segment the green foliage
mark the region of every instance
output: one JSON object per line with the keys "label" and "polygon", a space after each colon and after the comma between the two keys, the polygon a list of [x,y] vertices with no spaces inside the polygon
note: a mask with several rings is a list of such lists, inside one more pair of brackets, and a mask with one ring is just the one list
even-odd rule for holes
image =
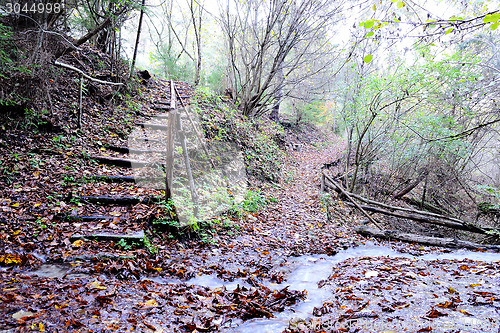
{"label": "green foliage", "polygon": [[149,238],[145,235],[144,238],[144,245],[147,250],[152,254],[155,254],[159,252],[159,250],[157,246],[152,243],[151,242]]}
{"label": "green foliage", "polygon": [[492,185],[477,185],[476,188],[479,192],[482,197],[486,198],[490,198],[494,203],[488,202],[483,202],[478,205],[479,210],[485,213],[493,209],[500,209],[500,189]]}
{"label": "green foliage", "polygon": [[184,81],[190,81],[194,74],[194,66],[192,62],[186,61],[182,58],[180,58],[172,53],[173,52],[166,47],[164,47],[157,51],[153,54],[150,54],[150,59],[152,63],[156,63],[158,65],[161,75],[170,79]]}
{"label": "green foliage", "polygon": [[25,112],[25,116],[23,121],[21,122],[21,126],[23,129],[34,128],[38,129],[40,127],[48,123],[47,122],[47,121],[42,118],[40,113],[30,108],[27,108],[23,111]]}
{"label": "green foliage", "polygon": [[7,78],[8,73],[12,70],[13,65],[17,57],[17,51],[12,41],[12,32],[11,28],[4,25],[0,23],[0,78]]}
{"label": "green foliage", "polygon": [[225,73],[225,66],[221,63],[220,63],[211,68],[211,69],[209,73],[203,77],[203,81],[207,88],[211,90],[219,93],[223,93],[223,80]]}
{"label": "green foliage", "polygon": [[[414,178],[422,169],[437,170],[446,173],[452,168],[458,170],[471,154],[471,145],[467,139],[458,135],[476,121],[471,115],[476,102],[472,97],[473,92],[481,73],[475,64],[479,61],[476,56],[463,50],[450,55],[442,55],[439,61],[431,53],[428,46],[416,49],[422,55],[422,61],[416,65],[407,68],[402,60],[393,67],[398,69],[392,73],[364,75],[354,73],[350,82],[344,86],[343,97],[338,99],[338,103],[341,107],[344,125],[352,134],[352,142],[355,170],[352,182],[353,186],[357,180],[358,172],[393,173],[404,179]],[[395,179],[391,186],[399,187],[400,181]]]}
{"label": "green foliage", "polygon": [[206,88],[199,88],[191,102],[195,107],[195,111],[199,114],[202,126],[208,143],[220,141],[235,142],[243,153],[248,174],[249,175],[262,180],[275,181],[280,177],[281,166],[284,155],[280,148],[279,143],[283,141],[284,131],[282,127],[278,124],[265,118],[260,118],[248,119],[240,114],[240,111],[236,109],[229,104],[224,102],[222,97],[216,95]]}
{"label": "green foliage", "polygon": [[260,209],[264,207],[270,202],[270,198],[265,198],[260,191],[253,191],[249,190],[246,194],[244,199],[239,205],[243,211],[248,212],[256,212]]}

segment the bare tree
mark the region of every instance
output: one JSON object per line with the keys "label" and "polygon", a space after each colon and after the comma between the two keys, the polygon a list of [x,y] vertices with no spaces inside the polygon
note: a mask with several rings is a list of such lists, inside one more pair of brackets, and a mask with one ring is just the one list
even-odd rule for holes
{"label": "bare tree", "polygon": [[[293,1],[273,0],[264,2],[255,0],[241,2],[236,0],[231,3],[228,2],[222,12],[220,19],[228,47],[228,54],[233,84],[241,105],[244,115],[251,117],[261,114],[265,111],[268,104],[275,100],[273,117],[279,109],[279,100],[288,93],[283,91],[285,79],[309,63],[314,63],[315,59],[324,56],[332,61],[323,62],[325,68],[333,62],[334,57],[330,57],[330,42],[326,32],[334,22],[341,9],[342,3],[324,0],[320,1],[307,0],[303,1]],[[318,69],[308,71],[303,75],[295,78],[295,84],[308,77],[317,73]]]}

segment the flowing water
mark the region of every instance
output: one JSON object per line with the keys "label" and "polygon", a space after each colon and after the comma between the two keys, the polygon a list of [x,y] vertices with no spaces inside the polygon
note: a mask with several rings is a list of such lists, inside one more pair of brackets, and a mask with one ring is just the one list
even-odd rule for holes
{"label": "flowing water", "polygon": [[[343,250],[334,256],[320,255],[307,255],[289,258],[273,269],[284,273],[285,279],[281,284],[267,283],[267,287],[273,289],[281,289],[288,286],[290,290],[307,290],[307,298],[295,305],[280,313],[275,313],[275,318],[253,319],[245,322],[237,321],[230,323],[230,327],[222,328],[224,332],[233,333],[268,333],[281,332],[289,326],[289,322],[294,318],[306,319],[311,317],[314,307],[321,307],[332,295],[332,288],[319,288],[318,283],[323,280],[327,280],[332,273],[332,268],[345,261],[352,258],[362,258],[373,262],[381,258],[400,258],[404,261],[430,269],[434,261],[445,260],[471,260],[488,263],[500,261],[500,253],[476,252],[461,250],[445,253],[434,253],[418,256],[397,252],[390,248],[369,243],[362,246]],[[232,290],[239,286],[250,287],[247,283],[240,279],[229,282],[224,281],[213,275],[201,275],[186,281],[175,279],[151,278],[147,279],[163,284],[184,282],[189,285],[196,285],[205,286],[213,289],[225,286],[228,290]],[[43,264],[36,270],[27,274],[44,278],[84,278],[84,274],[73,273],[71,265],[61,264]],[[432,277],[420,277],[414,287],[415,299],[422,306],[430,306],[429,302],[435,294],[432,285],[436,284]],[[477,317],[471,318],[462,316],[456,318],[451,315],[447,318],[462,328],[488,324]],[[493,307],[483,307],[479,310],[473,309],[484,318],[499,316]],[[474,276],[466,276],[462,282],[453,280],[454,286],[466,288],[478,278]],[[500,275],[498,275],[498,283],[486,285],[491,291],[500,294]],[[449,281],[451,277],[443,275],[443,280]],[[464,310],[472,310],[464,306]],[[465,330],[470,333],[474,330]],[[364,264],[360,262],[358,266]],[[374,301],[378,301],[375,296]],[[380,296],[378,300],[384,297]],[[407,311],[411,311],[410,307]],[[482,330],[486,332],[490,330]]]}
{"label": "flowing water", "polygon": [[[458,260],[469,259],[477,261],[491,262],[500,260],[500,253],[485,253],[460,250],[448,253],[434,254],[429,254],[417,257],[407,254],[396,252],[390,248],[371,244],[340,251],[336,256],[314,255],[307,255],[295,258],[288,262],[289,273],[287,280],[278,286],[270,285],[268,287],[282,288],[288,285],[290,289],[307,291],[307,299],[281,313],[276,313],[274,318],[266,319],[254,319],[243,323],[237,327],[227,328],[224,332],[239,333],[268,333],[281,332],[288,327],[291,319],[298,317],[304,319],[312,316],[312,312],[315,307],[320,307],[331,295],[331,289],[325,288],[318,288],[318,282],[327,279],[332,273],[332,267],[341,262],[351,258],[361,258],[394,257],[407,258],[413,260],[426,261],[443,260],[441,259]],[[426,300],[431,292],[423,288],[414,292],[420,293],[421,301]],[[462,326],[469,326],[478,324],[475,318],[465,318]],[[488,315],[496,316],[493,309],[493,313],[484,312],[484,319]],[[500,282],[496,289],[500,292]],[[426,287],[427,283],[422,285]]]}

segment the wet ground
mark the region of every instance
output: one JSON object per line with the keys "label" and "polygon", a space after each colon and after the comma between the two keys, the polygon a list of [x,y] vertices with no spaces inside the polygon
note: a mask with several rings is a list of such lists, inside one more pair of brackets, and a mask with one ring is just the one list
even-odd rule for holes
{"label": "wet ground", "polygon": [[169,332],[221,331],[226,332],[333,332],[337,331],[368,332],[497,332],[499,328],[500,284],[500,254],[445,250],[364,239],[352,232],[358,218],[345,209],[342,221],[327,222],[319,193],[319,174],[322,165],[335,159],[341,146],[338,142],[326,149],[314,148],[301,152],[291,152],[283,182],[263,190],[278,200],[259,213],[246,216],[239,224],[239,229],[217,236],[215,245],[173,241],[159,246],[157,254],[152,255],[146,251],[115,251],[111,254],[92,252],[95,246],[87,241],[57,258],[28,254],[34,263],[32,268],[10,266],[0,269],[0,328],[5,331],[92,332],[110,331]]}

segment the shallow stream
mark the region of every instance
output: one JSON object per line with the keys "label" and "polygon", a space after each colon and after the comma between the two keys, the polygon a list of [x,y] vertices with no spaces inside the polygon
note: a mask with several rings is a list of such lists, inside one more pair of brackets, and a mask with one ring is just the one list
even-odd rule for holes
{"label": "shallow stream", "polygon": [[[223,332],[238,333],[248,332],[252,333],[281,332],[288,327],[291,320],[297,317],[306,320],[312,317],[313,308],[321,306],[332,297],[333,286],[318,288],[318,282],[327,280],[332,273],[332,268],[350,259],[360,258],[350,262],[350,267],[360,270],[367,263],[383,262],[389,258],[401,258],[402,265],[422,266],[422,270],[433,270],[433,266],[436,261],[440,262],[444,260],[455,261],[471,260],[488,263],[500,261],[500,254],[496,253],[475,252],[460,250],[447,253],[427,254],[418,256],[397,252],[390,248],[369,243],[362,246],[343,250],[334,256],[320,255],[308,255],[287,258],[273,270],[284,273],[285,279],[281,284],[267,283],[267,287],[273,289],[281,289],[287,286],[292,290],[307,290],[307,299],[295,305],[280,313],[274,313],[275,317],[268,319],[253,319],[245,322],[237,321],[230,324],[233,326],[223,328]],[[433,281],[431,276],[424,277],[418,276],[415,281],[413,300],[422,302],[422,306],[430,306],[428,300],[433,299],[432,295],[436,296],[435,285],[444,283]],[[37,275],[44,278],[82,278],[86,276],[72,273],[70,265],[60,265],[44,264],[36,270],[28,274],[33,276]],[[205,286],[213,289],[225,286],[228,290],[233,290],[237,285],[250,287],[242,280],[235,280],[231,282],[226,282],[212,275],[201,275],[184,282],[189,285],[196,285]],[[471,273],[460,277],[460,281],[453,281],[454,288],[466,288],[475,283],[482,278]],[[455,318],[450,315],[449,320],[453,320],[461,329],[478,324],[477,318]],[[500,295],[500,272],[495,283],[483,282],[483,287],[496,295]],[[182,283],[180,279],[144,278],[161,284]],[[482,307],[481,315],[485,320],[489,316],[495,316],[495,307]],[[390,291],[383,295],[373,296],[374,302],[390,298],[396,294]],[[439,273],[445,283],[457,278]],[[403,315],[410,315],[412,310],[409,306]],[[462,295],[466,295],[467,289],[461,289]],[[467,311],[472,310],[464,305],[463,309]],[[335,279],[331,279],[330,284],[335,283]],[[486,321],[481,323],[481,325],[487,325]],[[465,330],[470,333],[474,330]]]}

